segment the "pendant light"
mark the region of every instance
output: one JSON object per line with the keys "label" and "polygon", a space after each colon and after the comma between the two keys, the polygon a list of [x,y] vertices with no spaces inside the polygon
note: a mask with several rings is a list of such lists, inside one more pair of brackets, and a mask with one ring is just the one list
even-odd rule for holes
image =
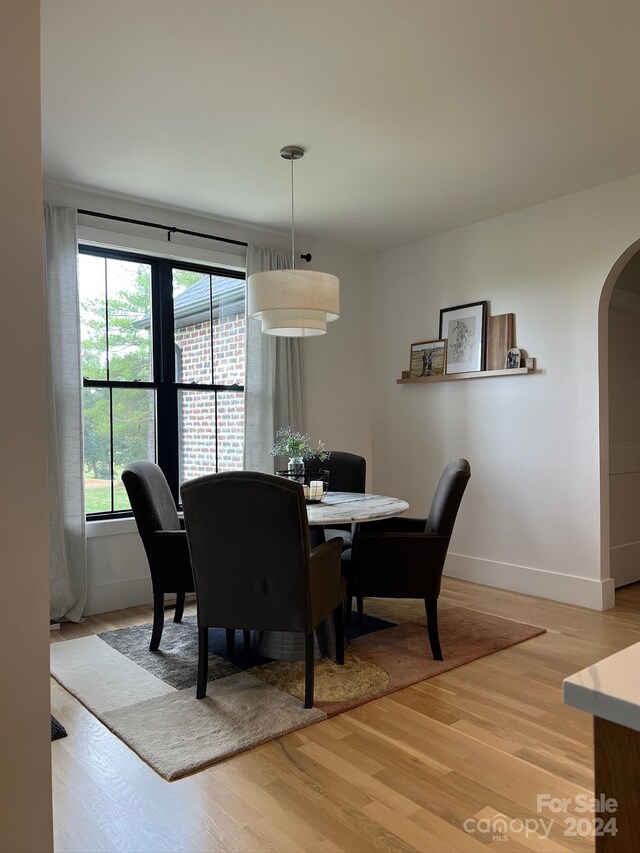
{"label": "pendant light", "polygon": [[272,335],[290,337],[304,337],[326,334],[327,323],[339,318],[339,279],[333,275],[316,271],[296,269],[296,262],[294,220],[294,196],[293,163],[304,155],[304,148],[297,146],[286,146],[280,150],[281,158],[291,161],[291,215],[292,269],[265,271],[250,275],[248,282],[248,313],[251,318],[261,320],[263,333]]}

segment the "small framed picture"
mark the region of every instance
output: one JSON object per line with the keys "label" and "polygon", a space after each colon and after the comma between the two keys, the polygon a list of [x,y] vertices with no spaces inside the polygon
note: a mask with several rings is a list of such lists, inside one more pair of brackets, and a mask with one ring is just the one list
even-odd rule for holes
{"label": "small framed picture", "polygon": [[487,300],[440,310],[439,338],[447,340],[446,367],[446,373],[451,374],[483,371],[484,367],[485,336],[487,309]]}
{"label": "small framed picture", "polygon": [[520,368],[521,362],[521,353],[519,349],[515,348],[510,348],[507,353],[505,368],[508,369],[515,369]]}
{"label": "small framed picture", "polygon": [[438,375],[442,375],[445,373],[447,342],[446,340],[434,340],[432,341],[420,342],[411,344],[410,369],[410,378],[423,378]]}

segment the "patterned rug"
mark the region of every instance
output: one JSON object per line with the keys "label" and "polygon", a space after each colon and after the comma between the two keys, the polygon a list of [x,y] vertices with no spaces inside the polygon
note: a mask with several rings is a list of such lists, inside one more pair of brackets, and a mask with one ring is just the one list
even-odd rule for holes
{"label": "patterned rug", "polygon": [[227,660],[224,630],[210,630],[209,681],[205,700],[196,700],[197,636],[195,617],[186,617],[181,624],[166,621],[160,651],[148,652],[151,626],[147,624],[51,644],[52,676],[166,780],[173,780],[285,734],[544,633],[544,629],[459,607],[442,608],[439,615],[441,643],[445,661],[432,660],[425,626],[414,601],[371,601],[363,624],[354,623],[346,629],[349,643],[345,653],[345,666],[339,667],[330,658],[315,662],[315,708],[305,711],[301,701],[304,690],[304,662],[274,661],[244,652],[241,632],[237,633],[237,654]]}

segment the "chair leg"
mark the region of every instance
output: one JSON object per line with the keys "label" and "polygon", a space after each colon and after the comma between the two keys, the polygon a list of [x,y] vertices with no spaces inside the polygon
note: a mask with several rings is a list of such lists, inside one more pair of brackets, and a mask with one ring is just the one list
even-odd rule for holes
{"label": "chair leg", "polygon": [[358,623],[363,621],[364,613],[364,596],[357,596]]}
{"label": "chair leg", "polygon": [[314,693],[314,632],[305,633],[305,688],[304,709],[313,709]]}
{"label": "chair leg", "polygon": [[443,656],[440,644],[439,638],[437,616],[437,599],[429,598],[425,598],[425,605],[427,620],[427,628],[432,654],[434,660],[443,660]]}
{"label": "chair leg", "polygon": [[185,593],[181,592],[176,594],[176,599],[175,610],[173,619],[174,623],[180,623],[182,620],[184,610],[185,602]]}
{"label": "chair leg", "polygon": [[251,646],[251,630],[243,630],[244,647],[246,655],[250,656],[252,651]]}
{"label": "chair leg", "polygon": [[149,651],[156,651],[159,647],[160,641],[162,636],[164,623],[164,593],[154,593],[153,597],[154,603],[154,612],[152,634],[150,642]]}
{"label": "chair leg", "polygon": [[342,603],[333,611],[335,635],[336,647],[336,662],[339,666],[344,664],[344,622],[343,605]]}
{"label": "chair leg", "polygon": [[346,624],[351,624],[352,619],[353,597],[348,595],[346,598]]}
{"label": "chair leg", "polygon": [[226,653],[228,658],[232,658],[235,653],[235,629],[226,628]]}
{"label": "chair leg", "polygon": [[208,657],[209,653],[208,644],[208,626],[198,626],[198,664],[197,687],[196,698],[201,699],[206,696],[206,692],[208,677]]}

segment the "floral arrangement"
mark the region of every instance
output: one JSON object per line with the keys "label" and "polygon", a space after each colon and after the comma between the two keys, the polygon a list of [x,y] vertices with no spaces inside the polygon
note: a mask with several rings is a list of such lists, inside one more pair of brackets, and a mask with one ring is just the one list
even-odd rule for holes
{"label": "floral arrangement", "polygon": [[326,461],[330,456],[330,452],[326,450],[324,443],[320,440],[316,448],[312,448],[310,444],[310,436],[307,434],[302,434],[292,429],[293,428],[289,426],[278,429],[276,433],[276,439],[271,449],[271,455],[275,457],[301,457],[304,459],[309,459],[316,458],[320,461]]}

